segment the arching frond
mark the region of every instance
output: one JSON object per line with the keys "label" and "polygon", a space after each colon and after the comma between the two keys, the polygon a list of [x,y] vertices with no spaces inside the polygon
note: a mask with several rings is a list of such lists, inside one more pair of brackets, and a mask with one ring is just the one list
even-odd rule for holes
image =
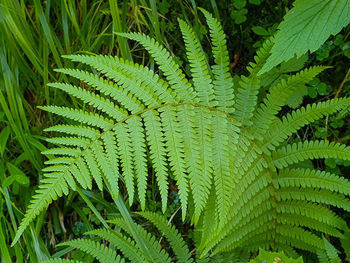
{"label": "arching frond", "polygon": [[[125,37],[138,42],[149,52],[158,66],[159,74],[147,67],[113,56],[70,55],[66,58],[90,67],[97,74],[73,68],[57,69],[59,73],[78,79],[82,84],[54,83],[49,86],[62,90],[87,105],[84,109],[56,106],[45,106],[40,108],[67,119],[70,124],[60,124],[45,130],[55,134],[47,142],[57,145],[43,152],[48,158],[41,183],[32,200],[13,241],[15,245],[25,228],[54,200],[77,188],[92,189],[96,186],[118,202],[119,195],[128,196],[130,208],[138,200],[143,211],[147,206],[147,182],[156,182],[160,193],[153,202],[160,202],[164,213],[170,201],[169,188],[178,196],[184,222],[188,219],[196,225],[195,238],[198,245],[191,253],[179,233],[164,217],[148,212],[140,214],[151,221],[174,249],[164,249],[156,237],[137,224],[132,232],[121,219],[117,222],[120,232],[109,230],[96,230],[90,233],[111,244],[108,248],[96,241],[83,239],[64,243],[92,255],[102,262],[122,262],[117,252],[134,262],[169,262],[176,257],[179,262],[192,262],[192,257],[206,257],[210,254],[218,259],[228,251],[256,252],[260,248],[289,251],[292,255],[298,249],[306,250],[326,259],[329,246],[320,238],[323,234],[342,239],[347,229],[346,222],[329,208],[334,207],[350,211],[350,181],[342,177],[319,170],[296,168],[295,164],[308,160],[331,158],[350,160],[350,147],[339,143],[324,141],[309,141],[295,142],[292,135],[304,126],[350,106],[350,98],[340,98],[318,102],[282,115],[281,110],[289,97],[326,67],[313,67],[288,77],[272,87],[265,96],[261,89],[259,72],[269,56],[274,39],[265,42],[248,68],[249,76],[242,76],[240,84],[234,90],[225,38],[220,23],[207,12],[202,10],[209,27],[214,65],[210,65],[208,58],[192,28],[183,21],[179,21],[185,44],[191,76],[186,76],[168,51],[153,39],[141,33],[119,33]],[[133,233],[139,232],[139,237],[133,240]]]}
{"label": "arching frond", "polygon": [[210,13],[203,9],[200,9],[204,15],[206,19],[208,25],[212,43],[212,51],[215,63],[211,69],[214,76],[213,85],[214,83],[214,88],[215,100],[217,104],[217,108],[225,112],[232,113],[234,110],[234,95],[233,82],[232,78],[230,74],[230,61],[229,56],[226,45],[226,37],[221,25]]}
{"label": "arching frond", "polygon": [[77,239],[69,241],[59,244],[61,246],[69,246],[83,251],[91,255],[96,258],[99,262],[104,263],[124,263],[125,261],[118,255],[117,255],[115,251],[108,247],[107,247],[103,244],[87,239]]}

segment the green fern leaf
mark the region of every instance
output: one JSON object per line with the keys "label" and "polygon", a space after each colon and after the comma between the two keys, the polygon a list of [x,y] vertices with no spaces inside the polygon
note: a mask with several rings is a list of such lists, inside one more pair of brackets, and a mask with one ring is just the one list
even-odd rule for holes
{"label": "green fern leaf", "polygon": [[84,102],[95,107],[97,109],[102,111],[106,113],[117,121],[120,121],[126,118],[127,114],[127,112],[126,111],[121,109],[109,100],[102,97],[86,90],[77,87],[72,85],[59,83],[49,83],[48,86],[63,90],[69,94],[75,97],[80,99]]}
{"label": "green fern leaf", "polygon": [[153,39],[145,35],[137,33],[118,33],[118,35],[137,41],[144,46],[153,57],[166,77],[168,82],[173,88],[182,101],[186,102],[190,102],[195,101],[195,94],[192,87],[188,82],[184,75],[174,60],[172,59],[170,54],[158,43]]}
{"label": "green fern leaf", "polygon": [[190,252],[186,244],[181,236],[174,226],[169,225],[169,223],[164,217],[152,212],[141,212],[143,213],[139,213],[139,214],[153,223],[165,236],[168,240],[177,258],[179,263],[189,263],[193,262]]}
{"label": "green fern leaf", "polygon": [[272,153],[273,159],[273,164],[278,168],[283,168],[295,163],[303,161],[307,159],[330,158],[338,158],[344,160],[350,160],[350,148],[345,145],[337,143],[324,141],[306,141],[304,142],[296,143],[283,147],[276,151]]}
{"label": "green fern leaf", "polygon": [[234,183],[234,179],[232,175],[230,177],[229,156],[229,150],[228,145],[229,145],[227,133],[228,127],[227,115],[216,111],[213,115],[213,127],[215,127],[215,132],[213,132],[213,150],[212,148],[213,156],[212,158],[213,164],[215,189],[216,194],[217,198],[218,212],[221,223],[226,221],[226,217],[231,200],[230,193],[231,188]]}
{"label": "green fern leaf", "polygon": [[120,157],[122,172],[123,170],[123,175],[126,186],[128,191],[129,197],[129,201],[130,205],[132,205],[134,196],[134,177],[133,175],[134,173],[132,157],[131,144],[131,138],[129,132],[128,134],[127,126],[124,124],[120,124],[115,127],[114,130],[117,138],[118,148],[117,150]]}
{"label": "green fern leaf", "polygon": [[180,18],[178,21],[185,42],[188,60],[191,67],[191,71],[195,89],[200,103],[204,105],[212,107],[216,105],[214,98],[214,92],[211,78],[207,65],[205,56],[197,39],[191,28],[182,20]]}
{"label": "green fern leaf", "polygon": [[255,63],[251,63],[247,69],[250,73],[249,77],[242,76],[242,80],[240,83],[240,87],[238,87],[236,99],[235,110],[233,114],[236,118],[242,125],[246,125],[248,126],[252,125],[251,119],[257,103],[257,96],[259,91],[260,85],[260,80],[258,76],[258,73],[266,61],[269,55],[269,53],[272,47],[272,43],[269,39],[263,43],[262,48],[257,52],[257,56],[255,58]]}
{"label": "green fern leaf", "polygon": [[297,74],[290,77],[286,80],[283,80],[278,84],[271,89],[269,93],[261,104],[256,113],[253,120],[253,127],[255,131],[255,137],[259,138],[259,137],[264,135],[266,131],[270,126],[276,115],[286,103],[288,98],[296,91],[304,87],[304,85],[310,81],[325,68],[321,67],[313,67],[308,69],[304,70]]}
{"label": "green fern leaf", "polygon": [[277,121],[271,127],[267,133],[268,135],[265,139],[263,144],[261,147],[264,152],[266,152],[267,148],[272,151],[283,141],[295,132],[307,124],[311,123],[323,117],[336,112],[344,108],[349,106],[350,102],[349,98],[341,98],[339,99],[334,99],[330,100],[307,105],[306,107],[302,107],[283,117],[282,122]]}
{"label": "green fern leaf", "polygon": [[79,137],[57,137],[55,138],[47,138],[46,141],[51,143],[60,145],[73,146],[83,148],[87,146],[91,141],[87,139]]}
{"label": "green fern leaf", "polygon": [[147,178],[148,174],[147,167],[146,151],[145,146],[144,130],[142,125],[141,118],[137,117],[134,117],[127,120],[126,122],[128,126],[128,131],[132,139],[131,142],[131,148],[133,151],[133,155],[132,155],[134,166],[137,183],[138,193],[140,200],[142,210],[146,209],[145,208],[145,204],[147,183]]}
{"label": "green fern leaf", "polygon": [[222,111],[230,113],[234,112],[234,97],[233,82],[232,78],[230,74],[230,63],[229,56],[226,45],[226,36],[222,28],[221,24],[208,12],[200,8],[206,19],[208,25],[211,38],[212,42],[212,52],[214,57],[215,65],[211,67],[214,77],[213,83],[214,85],[214,89],[215,99],[217,104],[217,108]]}
{"label": "green fern leaf", "polygon": [[167,175],[166,160],[165,158],[166,154],[166,150],[164,142],[164,136],[162,132],[161,123],[158,112],[153,111],[149,111],[142,114],[144,121],[147,138],[148,142],[150,146],[150,156],[154,166],[162,200],[162,210],[164,211],[166,210],[168,193],[167,192]]}
{"label": "green fern leaf", "polygon": [[100,136],[100,132],[97,130],[90,127],[81,126],[69,125],[57,125],[45,129],[44,131],[49,132],[58,132],[63,133],[80,136],[89,138],[93,140]]}
{"label": "green fern leaf", "polygon": [[190,179],[192,186],[192,191],[194,199],[195,209],[193,221],[197,223],[202,210],[203,210],[209,194],[210,186],[212,179],[213,170],[212,157],[212,138],[211,136],[213,131],[212,128],[212,117],[211,113],[208,109],[204,108],[200,108],[195,111],[195,130],[197,134],[198,146],[199,144],[200,161],[199,166],[201,173],[201,177],[194,177]]}
{"label": "green fern leaf", "polygon": [[178,102],[179,99],[177,98],[175,93],[171,89],[166,81],[163,81],[160,77],[147,67],[132,62],[121,58],[106,56],[95,56],[73,55],[68,56],[64,56],[74,61],[83,63],[89,65],[94,68],[106,74],[108,74],[112,70],[121,74],[129,76],[137,76],[138,80],[143,84],[143,87],[148,87],[147,90],[153,90],[155,95],[164,103],[173,103]]}
{"label": "green fern leaf", "polygon": [[119,86],[112,82],[104,79],[103,78],[88,72],[82,71],[75,69],[60,69],[59,72],[72,76],[87,83],[98,90],[105,95],[111,97],[121,105],[132,113],[136,113],[141,111],[145,108],[141,101],[134,96],[130,93],[123,89]]}
{"label": "green fern leaf", "polygon": [[42,263],[84,263],[81,261],[73,260],[65,259],[55,258],[51,258],[53,259],[49,259],[41,262]]}
{"label": "green fern leaf", "polygon": [[111,194],[114,199],[118,199],[119,193],[118,179],[120,178],[118,162],[118,156],[116,142],[113,132],[109,131],[104,134],[102,138],[106,147],[106,153],[105,153],[101,142],[97,141],[92,145],[93,149],[94,155],[104,175],[105,175],[111,189]]}
{"label": "green fern leaf", "polygon": [[113,126],[113,121],[105,118],[98,114],[70,108],[66,107],[52,106],[43,106],[38,108],[70,119],[83,123],[90,125],[92,125],[102,129],[105,130],[111,129]]}
{"label": "green fern leaf", "polygon": [[350,181],[342,177],[340,177],[334,174],[322,171],[307,169],[303,169],[299,168],[297,169],[282,169],[279,173],[277,177],[273,179],[274,186],[277,190],[280,187],[293,187],[312,188],[316,188],[325,189],[334,192],[338,192],[346,195],[350,195]]}
{"label": "green fern leaf", "polygon": [[326,252],[330,262],[333,263],[340,263],[341,261],[342,260],[338,257],[339,251],[323,236],[323,240],[325,247]]}
{"label": "green fern leaf", "polygon": [[108,247],[104,245],[94,241],[86,239],[77,239],[69,241],[59,244],[59,246],[69,246],[74,248],[79,249],[95,257],[99,262],[104,263],[124,263],[125,261],[118,255],[117,255],[115,251]]}
{"label": "green fern leaf", "polygon": [[74,190],[76,189],[75,182],[70,172],[60,173],[51,173],[46,176],[42,179],[38,189],[33,197],[31,202],[27,209],[27,211],[18,229],[11,245],[12,246],[17,242],[21,235],[24,231],[29,225],[39,214],[44,208],[48,206],[51,202],[64,194],[67,195],[70,188]]}
{"label": "green fern leaf", "polygon": [[170,165],[178,185],[179,191],[179,196],[182,206],[183,220],[187,212],[188,189],[188,179],[186,173],[183,148],[183,140],[181,137],[181,128],[177,119],[177,113],[175,109],[171,107],[165,107],[161,109],[161,115],[162,127],[164,131],[165,142],[168,153]]}
{"label": "green fern leaf", "polygon": [[134,263],[143,262],[153,262],[147,257],[149,256],[145,255],[136,247],[135,242],[123,235],[114,231],[109,230],[105,229],[96,229],[98,230],[93,230],[85,233],[83,234],[90,235],[96,235],[103,239],[108,241],[109,242],[119,250],[123,253],[123,255]]}
{"label": "green fern leaf", "polygon": [[85,151],[84,156],[84,158],[89,169],[91,174],[93,177],[98,187],[101,191],[103,190],[103,186],[101,172],[98,165],[97,161],[92,152],[91,149],[87,148]]}

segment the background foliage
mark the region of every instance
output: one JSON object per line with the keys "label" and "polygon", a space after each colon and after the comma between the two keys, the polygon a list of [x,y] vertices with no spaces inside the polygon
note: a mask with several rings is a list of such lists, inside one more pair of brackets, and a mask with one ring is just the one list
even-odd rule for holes
{"label": "background foliage", "polygon": [[[70,250],[58,251],[53,250],[55,244],[76,237],[82,237],[82,234],[104,224],[103,218],[119,214],[119,210],[112,204],[106,201],[102,195],[89,191],[78,191],[50,206],[25,233],[23,241],[12,248],[9,246],[31,196],[41,178],[44,159],[39,152],[46,150],[47,143],[43,139],[43,129],[59,122],[58,118],[42,112],[36,106],[49,104],[68,105],[79,105],[81,102],[47,86],[48,82],[59,81],[66,77],[53,71],[54,68],[69,67],[71,62],[62,58],[63,54],[105,54],[116,55],[131,59],[131,53],[138,55],[134,59],[153,68],[155,64],[138,45],[129,46],[124,38],[117,36],[113,32],[143,32],[149,34],[174,52],[179,64],[185,55],[178,28],[177,17],[184,19],[187,23],[192,24],[199,39],[208,37],[203,16],[197,11],[197,4],[213,13],[216,18],[220,19],[228,38],[227,42],[231,59],[231,70],[238,74],[246,74],[246,66],[264,39],[275,34],[278,26],[288,9],[292,8],[293,1],[287,0],[277,1],[268,0],[196,1],[156,0],[104,1],[41,1],[37,0],[27,1],[0,0],[0,182],[1,186],[0,209],[0,243],[1,259],[11,263],[15,257],[18,262],[38,262],[53,255],[59,256]],[[350,48],[350,29],[348,25],[334,36],[329,37],[313,54],[304,56],[292,62],[298,71],[301,67],[321,64],[332,66],[332,70],[324,71],[290,101],[290,107],[297,108],[307,103],[350,94],[349,83],[344,81],[349,70]],[[326,118],[302,130],[294,140],[313,139],[327,139],[347,143],[350,138],[347,111],[341,116]],[[332,159],[324,163],[320,162],[314,163],[317,167],[339,174],[348,175],[350,163]],[[155,211],[160,210],[161,206],[155,180],[151,180],[147,196],[148,210]],[[168,211],[177,211],[180,202],[174,185]],[[287,66],[282,64],[268,73],[280,78],[285,78]],[[183,225],[180,230],[188,238],[194,237],[190,225]],[[176,213],[168,214],[178,226],[181,226],[181,216]],[[74,251],[70,255],[85,262],[82,253]],[[312,255],[303,255],[306,262],[313,262]],[[343,213],[342,217],[346,220],[350,219],[349,213]],[[344,260],[345,255],[339,243],[338,246]],[[309,167],[311,163],[304,163],[305,167]],[[203,46],[206,51],[211,47]],[[265,83],[266,88],[272,83]],[[184,68],[188,73],[190,68]]]}

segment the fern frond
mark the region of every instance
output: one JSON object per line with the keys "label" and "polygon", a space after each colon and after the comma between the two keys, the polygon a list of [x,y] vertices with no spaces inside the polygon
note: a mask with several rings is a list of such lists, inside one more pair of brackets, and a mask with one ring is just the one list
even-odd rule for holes
{"label": "fern frond", "polygon": [[54,158],[47,161],[45,161],[46,166],[47,165],[54,164],[72,164],[70,163],[74,162],[74,158],[68,157],[57,157],[59,158]]}
{"label": "fern frond", "polygon": [[150,37],[143,34],[137,33],[118,33],[118,35],[134,40],[138,42],[145,47],[145,48],[152,56],[155,60],[166,77],[168,82],[176,92],[177,96],[184,102],[192,102],[196,101],[196,96],[191,85],[187,80],[185,76],[176,63],[172,58],[168,51],[165,50],[160,44]]}
{"label": "fern frond", "polygon": [[[178,107],[178,124],[181,128],[180,135],[183,139],[183,152],[184,164],[188,172],[188,179],[190,183],[190,190],[194,195],[201,189],[197,190],[199,185],[198,181],[201,177],[200,158],[199,140],[197,140],[196,135],[196,131],[194,127],[196,120],[195,114],[194,107],[190,105],[182,105]],[[183,220],[185,215],[183,210],[182,212]]]}
{"label": "fern frond", "polygon": [[224,32],[220,23],[208,12],[204,9],[200,8],[206,19],[208,25],[212,43],[212,51],[214,58],[215,65],[212,65],[211,69],[214,76],[213,85],[214,83],[214,88],[215,100],[218,106],[216,106],[219,110],[231,113],[234,111],[233,104],[234,106],[234,95],[233,82],[232,78],[230,74],[230,63],[229,56],[226,45],[226,36]]}
{"label": "fern frond", "polygon": [[283,201],[282,198],[279,198],[276,208],[277,213],[281,215],[286,214],[301,216],[316,220],[331,226],[339,228],[343,228],[345,223],[343,219],[338,216],[332,211],[326,207],[310,202],[301,201],[295,200],[289,200]]}
{"label": "fern frond", "polygon": [[230,173],[229,160],[229,139],[227,133],[229,124],[227,118],[225,114],[218,112],[214,112],[212,117],[213,127],[215,127],[215,132],[213,132],[213,146],[212,150],[213,154],[212,160],[213,162],[214,178],[215,190],[217,198],[218,212],[220,220],[220,223],[225,222],[226,217],[231,200],[230,192],[232,187],[234,184],[234,177]]}
{"label": "fern frond", "polygon": [[107,114],[111,117],[117,121],[121,121],[121,120],[125,119],[128,114],[126,111],[120,108],[108,99],[102,97],[93,93],[78,87],[72,85],[61,83],[49,83],[48,86],[58,89],[62,90],[75,97],[80,99],[84,102]]}
{"label": "fern frond", "polygon": [[[113,199],[119,201],[119,183],[125,183],[131,207],[135,198],[135,183],[142,210],[146,207],[147,180],[151,174],[158,183],[163,213],[167,209],[169,180],[176,181],[184,221],[188,217],[199,228],[195,233],[195,241],[200,244],[195,254],[204,256],[230,250],[254,252],[260,247],[276,250],[285,249],[291,253],[295,253],[294,249],[305,249],[327,259],[325,244],[319,237],[325,234],[341,238],[345,236],[347,225],[329,206],[333,206],[350,211],[350,182],[334,174],[308,169],[286,169],[291,165],[302,161],[328,157],[350,160],[350,147],[340,144],[321,141],[309,141],[290,144],[286,139],[305,125],[350,106],[350,98],[335,99],[306,106],[279,119],[278,114],[288,98],[324,68],[320,67],[310,68],[272,87],[261,104],[257,106],[259,90],[261,86],[259,72],[269,55],[272,43],[268,40],[248,68],[249,76],[243,77],[239,88],[234,94],[225,37],[220,23],[204,10],[203,12],[209,26],[215,65],[210,68],[207,58],[193,30],[183,21],[179,22],[184,38],[193,81],[189,82],[172,57],[159,43],[145,35],[136,33],[120,35],[140,42],[154,58],[164,79],[147,67],[115,57],[75,55],[67,57],[73,61],[89,65],[96,74],[74,69],[62,69],[57,71],[85,82],[90,88],[86,89],[68,84],[51,84],[90,105],[86,110],[55,106],[41,107],[46,110],[79,123],[74,125],[58,125],[46,130],[63,134],[47,140],[59,146],[44,152],[51,159],[45,163],[49,166],[43,169],[44,177],[17,232],[14,243],[40,212],[44,210],[53,200],[78,188],[91,189],[94,180],[101,191],[105,184]],[[170,262],[171,258],[156,238],[139,225],[129,229],[126,221],[120,219],[116,224],[121,228],[121,233],[105,230],[97,230],[94,234],[114,245],[130,259],[136,262]],[[143,213],[166,237],[173,247],[176,255],[181,262],[192,262],[191,254],[177,230],[168,224],[166,219],[151,213]],[[89,250],[106,251],[102,257],[111,252],[96,242],[91,241]],[[134,233],[138,233],[137,242],[132,239]],[[81,246],[85,241],[80,241],[74,246]]]}
{"label": "fern frond", "polygon": [[86,124],[95,126],[104,130],[112,129],[113,125],[113,121],[103,117],[100,115],[96,113],[88,112],[81,110],[66,107],[52,106],[41,106],[40,109],[59,115],[79,122]]}
{"label": "fern frond", "polygon": [[78,135],[76,136],[86,137],[93,140],[100,136],[100,132],[97,130],[87,126],[66,125],[57,125],[45,129],[44,131],[49,132],[57,132],[64,133],[72,135]]}
{"label": "fern frond", "polygon": [[248,77],[242,76],[241,78],[240,87],[238,87],[235,106],[235,111],[233,114],[238,121],[243,125],[249,126],[252,125],[252,121],[253,113],[256,107],[257,101],[257,96],[259,91],[260,85],[260,80],[258,76],[258,73],[266,61],[270,54],[270,51],[273,45],[272,40],[266,40],[263,44],[259,51],[257,52],[257,56],[254,58],[256,63],[251,63],[247,69],[250,74]]}
{"label": "fern frond", "polygon": [[211,78],[206,61],[206,58],[201,48],[201,46],[191,28],[182,19],[178,19],[179,24],[185,44],[186,48],[186,52],[189,63],[191,70],[194,87],[197,93],[199,99],[199,103],[212,107],[217,105],[214,99],[214,91]]}
{"label": "fern frond", "polygon": [[143,103],[130,93],[123,89],[119,86],[111,81],[108,81],[97,75],[87,72],[75,69],[60,69],[59,72],[69,75],[83,81],[88,84],[95,88],[105,95],[111,97],[126,109],[132,113],[136,113],[142,111],[144,107]]}
{"label": "fern frond", "polygon": [[101,191],[103,190],[103,186],[101,172],[98,165],[97,161],[92,152],[91,149],[87,148],[85,151],[83,156],[90,171],[90,172],[94,179],[98,187]]}
{"label": "fern frond", "polygon": [[332,236],[340,238],[344,235],[337,229],[337,226],[332,226],[328,224],[312,218],[307,217],[294,214],[289,214],[285,213],[287,214],[279,214],[276,220],[278,224],[282,224],[296,226],[306,227]]}
{"label": "fern frond", "polygon": [[287,188],[281,188],[275,193],[275,197],[279,200],[305,200],[309,201],[322,203],[344,209],[346,211],[350,211],[350,201],[340,194],[331,192],[326,190],[321,190],[307,189],[309,188],[304,189],[300,189],[297,187],[289,187]]}
{"label": "fern frond", "polygon": [[194,213],[194,223],[198,222],[200,214],[204,207],[208,197],[211,183],[212,179],[213,170],[212,157],[212,134],[213,130],[212,123],[212,117],[211,113],[208,109],[204,108],[195,109],[195,130],[197,134],[196,138],[199,142],[200,166],[201,176],[197,177],[189,178],[192,185],[192,192],[194,199],[195,210]]}
{"label": "fern frond", "polygon": [[266,131],[270,126],[276,115],[286,103],[291,94],[299,89],[303,88],[305,84],[312,80],[313,78],[325,69],[325,67],[316,67],[318,66],[301,71],[295,75],[291,76],[286,80],[281,80],[280,83],[273,87],[268,94],[257,110],[255,115],[253,119],[253,125],[254,133],[256,138],[262,137],[262,135],[265,135]]}
{"label": "fern frond", "polygon": [[[310,247],[315,249],[312,250],[315,252],[324,248],[322,240],[317,236],[314,234],[299,227],[294,227],[288,226],[280,225],[276,227],[276,232],[280,235],[289,238],[288,243],[289,244],[293,246],[298,243],[299,240],[301,244],[306,244]],[[303,249],[302,246],[301,249]]]}
{"label": "fern frond", "polygon": [[242,226],[237,229],[235,229],[235,235],[231,235],[221,240],[219,244],[218,244],[212,254],[216,254],[234,249],[234,248],[239,247],[240,243],[241,242],[243,237],[249,236],[251,233],[255,233],[256,230],[261,231],[271,228],[270,224],[269,224],[272,219],[271,214],[267,213],[259,217],[253,219],[248,223],[243,226]]}
{"label": "fern frond", "polygon": [[18,240],[24,231],[29,225],[51,202],[64,194],[67,195],[70,187],[72,190],[76,190],[75,182],[70,172],[60,173],[51,173],[46,175],[41,181],[41,183],[36,191],[36,194],[32,198],[31,202],[28,207],[25,215],[18,229],[11,245],[13,246]]}
{"label": "fern frond", "polygon": [[74,146],[82,148],[86,147],[91,141],[87,139],[79,137],[54,137],[52,138],[47,138],[46,141],[50,143],[61,145]]}
{"label": "fern frond", "polygon": [[42,169],[42,172],[46,173],[51,172],[63,172],[66,168],[66,166],[64,165],[55,165],[51,166],[48,166]]}
{"label": "fern frond", "polygon": [[73,61],[80,62],[88,65],[100,71],[105,74],[114,70],[114,72],[119,72],[122,74],[132,76],[137,76],[137,79],[142,82],[143,85],[146,85],[148,90],[153,90],[156,95],[162,102],[167,103],[174,103],[179,101],[174,92],[169,87],[168,83],[159,78],[160,77],[147,67],[121,58],[101,55],[96,56],[76,55],[65,56]]}
{"label": "fern frond", "polygon": [[185,217],[187,209],[188,191],[188,180],[186,172],[184,156],[184,150],[183,139],[181,136],[181,127],[177,119],[177,114],[176,110],[172,107],[164,107],[160,109],[161,115],[162,127],[164,131],[165,143],[169,158],[169,163],[174,175],[178,185],[180,202],[181,202],[183,218]]}
{"label": "fern frond", "polygon": [[146,145],[144,136],[144,130],[143,125],[140,118],[135,116],[136,117],[131,118],[126,121],[128,129],[131,139],[132,137],[131,144],[131,148],[133,151],[133,156],[132,156],[137,183],[138,193],[140,200],[142,210],[146,209],[145,208],[145,204],[147,183],[147,178],[148,174],[147,167],[146,151],[145,146]]}
{"label": "fern frond", "polygon": [[191,259],[191,254],[186,244],[180,234],[175,227],[170,224],[164,217],[152,212],[141,212],[140,215],[150,221],[162,232],[169,242],[177,258],[179,263],[189,263],[193,262],[192,257]]}
{"label": "fern frond", "polygon": [[302,107],[283,117],[282,122],[278,121],[267,132],[268,136],[263,136],[265,137],[263,145],[261,147],[264,151],[268,153],[267,150],[274,150],[276,146],[280,145],[283,141],[295,132],[307,124],[311,123],[323,117],[336,112],[350,105],[350,98],[339,98],[307,105],[306,107]]}
{"label": "fern frond", "polygon": [[70,247],[78,249],[87,253],[91,255],[96,258],[99,262],[104,263],[124,263],[125,261],[118,255],[117,255],[115,251],[108,247],[107,247],[103,244],[87,239],[77,239],[69,241],[59,244],[59,246],[70,246]]}
{"label": "fern frond", "polygon": [[350,196],[350,181],[343,177],[340,177],[334,174],[327,172],[318,170],[310,169],[305,169],[299,168],[297,169],[284,169],[280,170],[278,176],[273,179],[274,186],[277,190],[280,187],[293,187],[312,188],[316,188],[325,189],[334,192],[338,192]]}
{"label": "fern frond", "polygon": [[152,262],[148,257],[148,256],[143,254],[137,247],[134,241],[118,232],[105,229],[98,229],[83,233],[86,235],[95,235],[107,241],[114,246],[123,253],[124,256],[129,259],[132,263],[147,262]]}
{"label": "fern frond", "polygon": [[66,147],[62,147],[58,148],[53,148],[43,151],[42,154],[47,155],[62,155],[75,157],[79,155],[81,152],[81,150],[76,148]]}
{"label": "fern frond", "polygon": [[171,263],[171,260],[167,252],[163,249],[162,248],[160,244],[152,234],[148,233],[145,229],[138,225],[136,225],[138,232],[141,236],[146,242],[146,244],[150,253],[149,257],[151,257],[152,261],[150,262],[163,263]]}
{"label": "fern frond", "polygon": [[322,238],[323,240],[326,252],[327,255],[330,262],[333,263],[341,263],[341,259],[338,257],[339,251],[323,236]]}
{"label": "fern frond", "polygon": [[205,209],[203,212],[203,216],[202,225],[200,226],[202,229],[200,242],[198,247],[200,248],[205,246],[205,242],[210,239],[214,236],[219,225],[219,220],[218,215],[216,198],[214,185],[212,185],[209,195],[207,204],[206,205]]}
{"label": "fern frond", "polygon": [[307,159],[332,158],[338,158],[344,160],[350,160],[350,148],[343,144],[333,142],[323,141],[306,141],[302,142],[286,145],[288,146],[283,147],[272,153],[273,161],[273,165],[280,169],[289,166],[289,165],[303,161]]}
{"label": "fern frond", "polygon": [[57,258],[53,258],[51,259],[45,260],[40,263],[84,263],[81,261],[73,260],[65,259]]}
{"label": "fern frond", "polygon": [[[124,179],[127,189],[129,196],[129,202],[130,206],[132,205],[134,196],[134,173],[132,156],[131,143],[131,138],[126,125],[124,124],[118,124],[114,129],[117,140],[118,147],[117,151],[120,158],[120,163],[122,170]],[[136,139],[138,138],[133,138]]]}
{"label": "fern frond", "polygon": [[97,141],[92,145],[93,152],[98,164],[99,164],[100,168],[105,176],[110,186],[111,195],[114,199],[118,199],[119,193],[118,179],[120,178],[118,160],[118,155],[117,151],[116,140],[113,132],[109,131],[104,134],[102,138],[105,146],[105,152],[103,148],[102,143],[103,142]]}
{"label": "fern frond", "polygon": [[164,142],[164,136],[162,132],[161,123],[160,119],[158,115],[158,112],[154,111],[149,111],[142,114],[144,121],[145,127],[148,143],[150,147],[150,156],[155,170],[158,183],[162,200],[162,210],[165,211],[167,205],[168,187],[167,178],[166,157],[166,150]]}

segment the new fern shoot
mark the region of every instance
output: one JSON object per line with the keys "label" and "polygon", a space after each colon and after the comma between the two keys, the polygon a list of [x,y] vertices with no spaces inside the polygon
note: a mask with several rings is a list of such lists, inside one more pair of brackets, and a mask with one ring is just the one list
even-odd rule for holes
{"label": "new fern shoot", "polygon": [[[209,13],[201,9],[208,24],[212,46],[213,66],[208,64],[207,57],[191,27],[180,19],[179,24],[184,40],[191,76],[187,77],[167,50],[153,39],[141,33],[123,33],[119,35],[138,42],[147,50],[157,64],[161,75],[145,66],[116,57],[106,56],[68,55],[66,59],[89,66],[100,74],[72,68],[58,69],[60,73],[80,80],[92,88],[88,89],[65,83],[53,83],[48,86],[64,91],[88,105],[85,110],[54,105],[40,107],[44,110],[73,120],[76,124],[62,124],[46,129],[59,137],[48,138],[49,142],[58,146],[42,153],[54,157],[47,161],[43,179],[27,210],[13,243],[17,242],[26,227],[54,200],[75,190],[77,185],[84,189],[92,189],[95,185],[100,190],[107,189],[113,199],[118,199],[120,182],[124,184],[128,194],[130,205],[137,199],[144,211],[146,204],[146,194],[149,171],[154,171],[160,193],[163,213],[167,209],[169,177],[174,178],[177,184],[183,220],[191,220],[200,238],[195,254],[202,257],[240,250],[251,252],[261,249],[283,251],[288,255],[295,255],[295,249],[307,250],[327,259],[326,247],[322,235],[341,238],[348,225],[330,207],[335,207],[350,211],[350,181],[340,176],[318,170],[298,167],[298,163],[308,160],[331,158],[350,160],[350,147],[339,143],[324,141],[305,141],[294,143],[286,140],[304,126],[350,106],[350,97],[322,101],[301,108],[279,117],[282,108],[290,97],[323,70],[321,66],[311,67],[280,81],[270,88],[263,100],[257,99],[261,86],[259,73],[269,56],[274,40],[266,40],[251,64],[247,68],[248,76],[241,76],[239,84],[234,84],[231,74],[225,35],[219,22]],[[68,241],[67,245],[79,248],[81,241]],[[103,238],[110,233],[106,230],[93,233]],[[85,248],[101,246],[91,241]],[[116,262],[122,262],[114,252],[107,252],[113,254]],[[183,262],[191,262],[186,251]]]}

